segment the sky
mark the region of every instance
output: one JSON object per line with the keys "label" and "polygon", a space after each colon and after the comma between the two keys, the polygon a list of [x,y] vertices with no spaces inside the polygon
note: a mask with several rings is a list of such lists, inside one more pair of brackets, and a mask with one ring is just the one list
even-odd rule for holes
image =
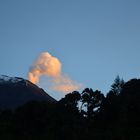
{"label": "sky", "polygon": [[[118,74],[126,81],[132,78],[140,78],[140,4],[140,0],[0,0],[0,65],[1,63],[0,74],[22,77],[28,79],[27,75],[30,68],[35,59],[43,52],[48,52],[53,56],[59,59],[62,65],[62,71],[68,75],[73,80],[83,85],[83,88],[87,87],[100,90],[105,94],[109,91],[111,85]],[[55,98],[59,99],[64,96],[63,94],[49,91],[49,94]],[[48,90],[44,83],[39,85],[48,93]]]}

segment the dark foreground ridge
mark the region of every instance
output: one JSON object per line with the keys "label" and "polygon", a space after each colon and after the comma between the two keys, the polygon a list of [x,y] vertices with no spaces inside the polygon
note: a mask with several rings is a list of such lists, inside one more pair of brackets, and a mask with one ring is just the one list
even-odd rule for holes
{"label": "dark foreground ridge", "polygon": [[21,106],[30,101],[46,101],[51,103],[56,102],[56,100],[50,96],[42,89],[37,86],[29,81],[22,78],[16,77],[11,77],[3,75],[1,75],[0,78],[0,109],[14,109],[18,107],[19,106]]}
{"label": "dark foreground ridge", "polygon": [[[12,78],[6,77],[1,79],[1,91],[8,91],[5,93],[8,93],[2,101],[0,98],[0,102],[9,104],[9,106],[14,104],[16,106],[14,102],[15,100],[19,104],[19,98],[22,102],[23,99],[32,99],[39,96],[42,100],[42,97],[46,97],[46,101],[38,101],[29,102],[13,110],[0,110],[0,140],[64,140],[128,140],[140,140],[140,79],[132,79],[127,82],[124,81],[118,77],[115,80],[106,96],[100,91],[89,88],[84,89],[82,92],[74,91],[66,95],[60,101],[56,102],[40,89],[28,81],[24,80],[20,78]],[[8,94],[12,94],[13,101],[5,98],[10,96],[12,96]],[[22,97],[18,95],[13,93],[20,93]],[[27,92],[31,96],[27,97]]]}

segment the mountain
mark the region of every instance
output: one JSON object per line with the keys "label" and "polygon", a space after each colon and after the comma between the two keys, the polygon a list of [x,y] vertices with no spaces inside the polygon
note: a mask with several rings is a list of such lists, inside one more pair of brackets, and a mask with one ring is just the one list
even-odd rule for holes
{"label": "mountain", "polygon": [[16,77],[11,77],[3,75],[1,75],[0,78],[0,109],[14,109],[18,107],[19,106],[21,106],[30,101],[47,101],[49,103],[54,103],[57,101],[49,95],[42,89],[37,86],[29,81],[22,78]]}

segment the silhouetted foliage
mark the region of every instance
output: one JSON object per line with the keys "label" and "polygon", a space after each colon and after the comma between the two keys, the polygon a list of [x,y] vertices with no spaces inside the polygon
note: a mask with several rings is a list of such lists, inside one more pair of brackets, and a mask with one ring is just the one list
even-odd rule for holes
{"label": "silhouetted foliage", "polygon": [[123,87],[125,83],[123,79],[120,79],[120,77],[118,75],[115,80],[114,81],[114,82],[111,86],[111,92],[112,92],[117,95],[119,95],[120,94]]}
{"label": "silhouetted foliage", "polygon": [[14,110],[0,110],[0,139],[9,140],[46,140],[60,140],[64,139],[69,140],[84,140],[88,139],[101,140],[140,140],[140,79],[133,79],[125,83],[117,78],[113,84],[112,88],[109,92],[106,97],[98,90],[93,91],[91,88],[85,88],[82,92],[74,91],[68,94],[58,102],[52,103],[45,101],[32,101],[25,104],[21,106]]}
{"label": "silhouetted foliage", "polygon": [[99,91],[98,90],[94,91],[91,89],[87,88],[84,90],[83,91],[81,95],[81,102],[82,100],[81,111],[84,105],[85,108],[86,106],[87,113],[84,114],[87,115],[88,118],[94,117],[94,116],[99,109],[102,102],[104,98],[104,95]]}

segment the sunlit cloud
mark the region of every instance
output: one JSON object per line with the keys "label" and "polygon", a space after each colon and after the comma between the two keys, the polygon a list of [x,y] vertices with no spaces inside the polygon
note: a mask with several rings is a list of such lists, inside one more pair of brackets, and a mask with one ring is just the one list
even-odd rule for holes
{"label": "sunlit cloud", "polygon": [[50,87],[47,87],[51,90],[57,91],[60,92],[67,93],[72,91],[77,90],[81,88],[81,84],[79,84],[76,82],[70,79],[66,74],[62,73],[61,66],[62,68],[62,65],[59,59],[53,56],[50,53],[46,52],[42,52],[38,57],[33,63],[30,69],[28,74],[28,78],[31,82],[35,84],[39,83],[40,80],[40,76],[45,76],[51,79],[50,82]]}

